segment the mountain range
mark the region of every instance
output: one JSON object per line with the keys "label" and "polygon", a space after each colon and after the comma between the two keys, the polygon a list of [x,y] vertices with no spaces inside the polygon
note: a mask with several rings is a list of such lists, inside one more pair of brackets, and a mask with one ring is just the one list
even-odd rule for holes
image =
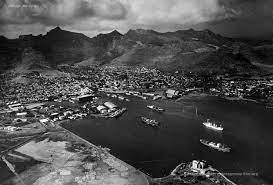
{"label": "mountain range", "polygon": [[15,39],[10,39],[0,36],[0,72],[11,71],[18,73],[27,73],[31,71],[55,70],[58,65],[66,64],[82,66],[91,65],[106,66],[104,65],[134,67],[155,67],[163,71],[180,71],[201,73],[238,74],[254,73],[259,74],[266,72],[265,69],[271,69],[273,62],[273,49],[271,41],[258,41],[229,38],[214,33],[209,30],[197,31],[193,29],[162,33],[151,30],[138,29],[134,30],[130,30],[126,33],[122,34],[115,30],[106,34],[100,34],[92,38],[87,37],[83,34],[63,30],[58,26],[45,34],[36,36],[30,35],[22,35]]}

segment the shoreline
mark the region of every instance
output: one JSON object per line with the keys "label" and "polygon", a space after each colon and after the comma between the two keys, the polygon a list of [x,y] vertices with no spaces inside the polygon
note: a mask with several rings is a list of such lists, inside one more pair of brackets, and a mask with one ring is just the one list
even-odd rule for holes
{"label": "shoreline", "polygon": [[[152,178],[151,177],[139,170],[127,163],[116,157],[111,154],[112,153],[107,152],[107,156],[108,154],[109,156],[117,161],[122,164],[126,166],[127,167],[129,168],[127,169],[133,169],[141,173],[146,179],[148,178]],[[102,149],[98,146],[97,146],[81,137],[74,133],[61,126],[62,125],[58,124],[59,127],[70,134],[77,138],[83,142],[93,147],[98,150],[100,150]],[[147,184],[149,184],[148,179],[147,182]]]}
{"label": "shoreline", "polygon": [[268,103],[262,102],[257,100],[245,98],[233,97],[221,96],[217,95],[213,95],[206,93],[191,93],[186,95],[185,95],[175,100],[177,102],[181,101],[182,100],[186,100],[191,98],[195,98],[212,97],[218,97],[225,100],[233,101],[250,102],[267,107],[268,105]]}
{"label": "shoreline", "polygon": [[[58,166],[55,170],[58,174],[57,178],[66,178],[70,179],[67,175],[82,167],[77,165],[72,167],[67,168],[66,164],[72,161],[78,164],[84,163],[84,168],[95,171],[86,172],[81,176],[77,176],[78,171],[76,174],[72,174],[76,178],[82,178],[85,182],[85,178],[95,174],[98,174],[95,176],[101,176],[95,181],[101,181],[103,176],[111,173],[113,174],[106,177],[110,179],[114,178],[118,179],[122,182],[134,179],[133,184],[139,184],[136,182],[141,182],[140,185],[149,185],[149,176],[125,162],[114,156],[101,146],[97,146],[72,132],[61,126],[64,123],[69,122],[69,120],[63,120],[56,123],[54,130],[48,131],[37,135],[9,149],[1,153],[1,159],[5,165],[6,164],[10,171],[14,176],[6,178],[3,184],[18,184],[18,180],[22,184],[29,184],[28,176],[32,173],[31,169],[34,168],[44,168],[45,172],[40,172],[50,180],[54,181],[54,177],[52,175],[52,169]],[[15,163],[12,158],[6,159],[6,156],[13,156],[8,154],[14,152],[20,152],[25,157],[33,158],[35,160],[47,163],[46,166],[30,166],[31,168],[26,168],[26,170],[20,171],[15,170]],[[88,155],[80,152],[67,150],[66,146],[62,144],[72,142],[82,143],[77,147],[82,147],[82,144],[88,149],[86,151],[91,150],[95,152],[89,157],[99,156],[95,165],[94,161],[85,161],[84,156]],[[29,152],[31,147],[40,147],[45,149],[39,151],[37,148],[34,152]],[[36,180],[33,181],[37,182],[44,181],[44,177],[38,175]],[[100,170],[106,167],[101,164],[110,165],[109,172]],[[37,142],[35,139],[40,137],[44,139]],[[55,140],[52,138],[57,138],[61,136],[61,140]],[[101,167],[93,168],[98,165],[102,165]],[[89,169],[90,164],[93,167]],[[52,165],[51,168],[47,165]],[[54,163],[55,160],[58,164]]]}
{"label": "shoreline", "polygon": [[[104,149],[99,146],[97,146],[74,133],[63,127],[62,124],[68,123],[72,121],[73,120],[65,119],[66,120],[57,121],[55,123],[55,128],[51,130],[52,129],[47,130],[47,132],[43,134],[45,134],[46,135],[53,132],[60,132],[63,130],[64,132],[68,132],[70,134],[74,136],[88,145],[100,150]],[[148,178],[149,179],[152,181],[159,180],[159,179],[166,180],[165,178],[173,178],[173,173],[178,166],[172,171],[170,175],[164,177],[158,178],[153,178],[150,176],[144,173],[127,163],[107,152],[107,155],[111,156],[111,158],[115,159],[118,163],[123,164],[129,168],[130,169],[135,169],[135,170],[140,172],[146,179],[149,182]],[[227,99],[225,98],[211,95],[203,93],[192,93],[188,95],[187,95],[176,100],[175,101],[171,100],[170,101],[170,102],[179,103],[177,104],[181,103],[176,101],[180,101],[184,99],[192,100],[192,99],[200,97],[200,98],[207,97],[218,97],[222,99]],[[217,172],[218,172],[220,176],[221,176],[232,184],[233,185],[237,185],[229,179],[222,173],[215,169],[213,170]]]}
{"label": "shoreline", "polygon": [[[149,184],[148,179],[152,180],[153,181],[157,180],[156,181],[171,177],[176,177],[175,172],[183,163],[182,163],[177,166],[171,171],[170,175],[164,177],[154,178],[146,174],[139,170],[135,169],[136,168],[118,158],[114,156],[108,152],[107,153],[111,158],[113,158],[119,162],[132,169],[134,169],[138,171],[147,179],[147,183]],[[81,137],[68,130],[60,125],[61,124],[66,122],[69,121],[69,120],[65,121],[61,122],[63,123],[58,123],[58,126],[65,131],[69,133],[80,140],[97,149],[97,150],[101,150],[101,148],[88,141]],[[211,167],[209,168],[214,171],[215,171],[227,181],[231,184],[234,185],[238,185],[232,181],[225,176],[219,171],[218,170]]]}
{"label": "shoreline", "polygon": [[[174,172],[184,163],[182,163],[177,166],[171,171],[170,175],[169,175],[162,177],[153,178],[152,176],[146,174],[141,171],[136,169],[138,171],[147,179],[149,185],[149,181],[153,182],[157,181],[161,181],[165,179],[174,178],[178,177],[176,176]],[[97,146],[83,138],[72,132],[61,126],[61,124],[69,122],[71,120],[62,120],[64,121],[60,121],[57,125],[66,132],[70,133],[71,134],[80,140],[95,148],[99,150],[101,150],[101,148]],[[109,156],[110,156],[120,162],[120,163],[124,164],[130,168],[131,168],[135,169],[136,168],[118,158],[114,156],[108,152],[107,152]],[[222,173],[215,169],[211,168],[212,169],[215,171],[216,171],[227,181],[231,184],[234,185],[238,185],[236,184],[222,174]]]}

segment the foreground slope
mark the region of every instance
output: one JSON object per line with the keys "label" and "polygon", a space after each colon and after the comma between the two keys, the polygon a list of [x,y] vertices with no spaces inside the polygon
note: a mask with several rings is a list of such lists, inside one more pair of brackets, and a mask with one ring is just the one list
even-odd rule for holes
{"label": "foreground slope", "polygon": [[77,184],[81,185],[85,184],[100,185],[149,185],[148,181],[145,175],[131,166],[109,154],[107,151],[92,144],[67,131],[59,130],[59,132],[55,131],[55,132],[38,135],[29,141],[16,148],[13,150],[8,151],[7,155],[1,157],[3,160],[14,174],[15,175],[1,184],[4,185],[16,185],[20,184],[24,185],[45,185],[49,184],[54,185],[66,185]]}

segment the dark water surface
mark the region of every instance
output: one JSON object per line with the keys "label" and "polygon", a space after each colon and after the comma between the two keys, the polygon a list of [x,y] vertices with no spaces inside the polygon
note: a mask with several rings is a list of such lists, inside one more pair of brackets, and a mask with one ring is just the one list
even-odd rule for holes
{"label": "dark water surface", "polygon": [[[126,107],[129,109],[122,116],[116,119],[94,119],[92,118],[65,123],[63,126],[74,133],[95,144],[110,148],[112,154],[153,177],[161,177],[169,174],[180,162],[186,162],[196,159],[202,159],[207,161],[214,167],[223,172],[230,173],[259,173],[258,179],[263,179],[272,183],[273,161],[273,110],[254,103],[249,103],[234,101],[234,102],[214,97],[205,97],[201,98],[193,98],[183,101],[184,109],[180,103],[165,100],[153,102],[167,111],[161,114],[153,112],[146,108],[147,104],[153,103],[149,100],[142,100],[138,98],[131,98],[132,102],[122,102],[115,99],[110,100],[122,107]],[[232,148],[231,153],[224,153],[216,151],[206,147],[199,142],[200,138],[207,139],[224,143]],[[202,125],[202,121],[207,118],[220,121],[224,127],[223,133],[207,129]],[[159,128],[153,128],[140,122],[140,116],[146,116],[158,120],[161,124]],[[251,178],[256,176],[231,176],[229,177],[239,184],[258,184]],[[196,110],[193,106],[198,108],[198,116],[196,116]]]}

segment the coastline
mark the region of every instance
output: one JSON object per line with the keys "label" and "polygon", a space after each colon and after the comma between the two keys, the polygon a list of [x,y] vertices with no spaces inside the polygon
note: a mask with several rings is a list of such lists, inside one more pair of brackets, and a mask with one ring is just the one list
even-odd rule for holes
{"label": "coastline", "polygon": [[[175,178],[178,176],[175,173],[175,171],[179,169],[182,164],[185,164],[183,163],[180,164],[174,168],[175,169],[171,171],[170,175],[164,177],[154,178],[144,173],[139,170],[136,171],[139,171],[147,180],[147,184],[149,184],[149,181],[154,182],[159,182],[165,179]],[[59,122],[58,126],[65,131],[69,133],[80,140],[90,145],[98,150],[100,150],[102,149],[92,143],[77,135],[63,127],[59,124],[65,123],[67,121],[64,121],[60,123]],[[134,167],[127,163],[119,159],[108,152],[107,152],[110,157],[118,161],[128,167],[128,168],[135,169]],[[217,170],[211,167],[210,169],[214,171],[217,171],[219,175],[223,177],[226,181],[232,185],[238,185],[236,184],[225,176],[220,172]]]}
{"label": "coastline", "polygon": [[250,102],[255,103],[260,105],[267,106],[267,103],[252,99],[236,97],[231,97],[215,95],[210,94],[206,93],[191,93],[186,95],[185,95],[175,100],[177,102],[179,102],[181,100],[186,100],[191,98],[195,98],[212,97],[218,97],[222,99],[231,101],[235,101]]}
{"label": "coastline", "polygon": [[[94,148],[96,148],[96,150],[101,150],[103,149],[99,146],[97,146],[90,142],[90,141],[94,141],[89,139],[89,141],[88,141],[74,133],[68,130],[62,126],[61,125],[72,121],[68,119],[64,120],[58,121],[55,122],[56,126],[51,128],[47,128],[47,133],[45,134],[44,135],[56,133],[57,134],[62,131],[65,132],[69,133],[75,137],[88,145]],[[211,95],[203,93],[199,94],[200,93],[191,93],[191,94],[181,97],[181,98],[174,101],[175,100],[170,100],[170,103],[179,104],[181,103],[176,101],[179,101],[185,99],[198,100],[198,98],[200,98],[207,97],[211,96],[212,97],[217,97],[221,99],[225,99],[226,98]],[[116,161],[121,164],[128,167],[129,168],[134,169],[134,167],[119,159],[109,153],[109,156]],[[138,170],[146,178],[152,180],[150,181],[156,180],[170,178],[170,176],[174,174],[172,173],[168,176],[160,178],[153,178]],[[215,169],[214,170],[220,173],[218,174],[224,177],[223,178],[230,180],[224,175],[226,173],[222,173]],[[198,119],[202,118],[202,114],[200,115],[198,115]],[[148,103],[146,101],[140,100],[143,101],[144,103]],[[253,180],[255,183],[255,178],[253,178]],[[196,105],[195,101],[194,104],[195,105]],[[184,113],[183,111],[183,115],[184,117]],[[232,184],[234,185],[236,183]],[[231,101],[233,100],[228,100]],[[252,180],[252,177],[250,177],[251,178]]]}
{"label": "coastline", "polygon": [[[3,185],[32,184],[34,183],[38,185],[53,184],[63,181],[61,184],[72,183],[80,184],[90,182],[94,183],[94,185],[104,184],[104,182],[110,182],[111,185],[125,185],[129,183],[133,185],[149,185],[148,176],[139,170],[112,155],[104,148],[97,146],[62,127],[60,124],[67,122],[69,120],[65,120],[57,123],[54,129],[41,134],[38,134],[34,137],[11,148],[1,156],[3,161],[12,173],[14,175],[5,179]],[[23,169],[20,170],[16,161],[20,159],[23,164]],[[37,161],[35,165],[28,162],[30,160]]]}
{"label": "coastline", "polygon": [[[201,96],[200,95],[196,93],[193,93],[189,96],[185,96],[180,99],[182,101],[183,98],[191,98],[191,100],[194,100],[199,97],[202,99],[200,99],[202,103],[204,101],[202,100],[203,96],[206,100],[205,96],[206,97],[210,97],[212,98],[208,98],[209,100],[213,99],[214,102],[214,97],[217,101],[217,103],[219,99],[221,104],[225,104],[229,101],[230,101],[228,104],[237,105],[235,102],[233,104],[231,100],[226,101],[224,101],[224,98],[218,96],[214,96],[208,94],[202,93]],[[189,117],[192,119],[199,120],[199,122],[205,118],[207,118],[206,114],[204,115],[202,111],[202,106],[199,107],[201,108],[198,107],[200,111],[200,115],[199,113],[197,118],[195,115],[195,112],[193,108],[190,109],[192,109],[191,117],[186,115],[188,115],[187,108],[184,114],[180,108],[179,116],[188,117]],[[167,105],[167,101],[169,102],[168,104],[172,104],[176,102],[176,100],[158,100],[159,101],[155,101],[155,105],[162,106],[163,107]],[[218,160],[212,163],[221,171],[225,171],[226,170],[222,168],[217,165]],[[140,100],[136,99],[137,102],[142,102],[143,104],[147,104],[147,101]],[[235,176],[230,178],[233,180],[235,180],[236,183],[238,178]],[[214,111],[211,115],[214,117],[216,116],[216,115]],[[260,177],[249,177],[252,179],[257,179]],[[242,102],[240,103],[237,104],[241,104],[244,106],[247,106]],[[129,104],[133,104],[133,105],[130,106],[134,106],[133,102],[132,100]],[[145,112],[139,111],[141,114],[145,114]],[[251,103],[250,102],[251,106],[255,106],[255,104]],[[131,114],[132,112],[130,108],[129,109],[129,113]],[[166,114],[167,114],[171,115],[167,110]],[[197,104],[199,103],[194,103],[195,106],[199,105]],[[167,171],[171,171],[170,167]],[[234,171],[238,171],[237,169],[233,169]],[[226,120],[227,125],[229,126],[229,124]],[[164,176],[168,174],[169,173],[162,175]],[[180,102],[177,102],[177,104],[180,104]],[[154,176],[157,177],[161,177],[159,176]],[[210,110],[209,108],[210,112],[213,112]],[[151,115],[153,115],[153,114],[151,112]],[[220,117],[220,119],[218,118],[220,121],[221,119]],[[237,177],[239,178],[241,178],[242,177]],[[170,106],[173,107],[173,106],[174,105]],[[261,108],[260,106],[259,110]],[[156,114],[154,116],[158,115]],[[145,129],[148,130],[150,129]],[[230,144],[233,145],[235,144]]]}
{"label": "coastline", "polygon": [[[60,125],[58,126],[60,127],[64,130],[80,140],[89,145],[97,149],[97,150],[101,150],[101,148],[88,141],[81,137],[71,132]],[[123,161],[114,156],[108,152],[106,153],[112,158],[116,160],[120,163],[121,163],[126,166],[130,169],[135,169],[134,167]],[[146,176],[150,177],[149,176],[139,170],[137,170],[137,171],[141,172],[143,176],[148,177]]]}

